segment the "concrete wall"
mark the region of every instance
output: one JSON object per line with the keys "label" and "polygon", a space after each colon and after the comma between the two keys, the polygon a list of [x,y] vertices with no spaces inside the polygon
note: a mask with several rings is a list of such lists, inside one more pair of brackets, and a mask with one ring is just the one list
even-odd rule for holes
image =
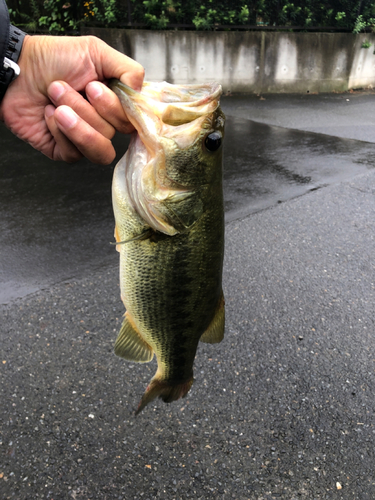
{"label": "concrete wall", "polygon": [[[125,53],[139,62],[145,67],[147,81],[167,81],[171,83],[201,83],[214,80],[221,83],[225,92],[276,93],[280,92],[297,93],[342,91],[354,88],[363,88],[375,85],[375,34],[320,33],[248,32],[207,32],[173,31],[123,30],[93,28],[84,30],[84,34],[96,35],[118,50]],[[360,47],[366,39],[373,45],[367,49]]]}

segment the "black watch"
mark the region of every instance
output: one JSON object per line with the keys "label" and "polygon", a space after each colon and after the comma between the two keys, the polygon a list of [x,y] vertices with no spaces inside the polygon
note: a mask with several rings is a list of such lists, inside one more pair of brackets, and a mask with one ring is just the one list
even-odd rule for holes
{"label": "black watch", "polygon": [[20,69],[17,63],[20,55],[24,38],[27,35],[23,31],[16,27],[10,24],[9,31],[9,40],[4,59],[0,68],[0,101],[2,100],[9,85],[20,73]]}

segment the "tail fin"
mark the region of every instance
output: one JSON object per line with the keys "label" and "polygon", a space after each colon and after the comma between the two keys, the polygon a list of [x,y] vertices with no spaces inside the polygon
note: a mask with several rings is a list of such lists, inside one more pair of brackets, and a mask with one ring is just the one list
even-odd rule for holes
{"label": "tail fin", "polygon": [[181,398],[185,397],[189,391],[194,381],[193,377],[189,378],[191,379],[179,384],[172,384],[167,381],[164,381],[156,379],[152,379],[143,396],[135,413],[137,416],[144,408],[144,407],[156,398],[159,397],[166,403],[170,403]]}

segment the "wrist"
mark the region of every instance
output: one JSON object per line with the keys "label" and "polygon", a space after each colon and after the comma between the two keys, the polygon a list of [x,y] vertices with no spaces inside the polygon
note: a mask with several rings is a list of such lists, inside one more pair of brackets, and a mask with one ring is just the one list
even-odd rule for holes
{"label": "wrist", "polygon": [[23,31],[11,25],[10,24],[8,41],[4,56],[3,61],[0,61],[0,103],[3,98],[9,86],[14,79],[17,78],[20,73],[20,68],[18,63],[21,53],[23,42],[26,35]]}

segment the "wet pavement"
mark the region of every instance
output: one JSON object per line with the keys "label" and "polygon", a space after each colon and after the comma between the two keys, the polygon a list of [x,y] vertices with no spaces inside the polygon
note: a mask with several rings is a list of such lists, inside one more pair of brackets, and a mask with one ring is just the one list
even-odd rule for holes
{"label": "wet pavement", "polygon": [[[84,162],[71,166],[49,162],[1,128],[0,225],[0,287],[2,323],[0,330],[2,353],[0,379],[0,498],[87,499],[205,498],[266,499],[373,499],[375,495],[374,462],[375,416],[374,267],[375,202],[375,95],[364,93],[298,96],[235,96],[222,99],[228,119],[225,149],[226,249],[224,276],[227,317],[226,337],[219,346],[200,345],[195,364],[195,383],[187,398],[167,406],[158,400],[135,419],[132,413],[156,366],[126,363],[113,355],[113,345],[123,314],[118,285],[117,254],[108,242],[113,240],[113,220],[110,201],[111,167],[97,167]],[[126,149],[123,137],[115,139],[119,155]]]}
{"label": "wet pavement", "polygon": [[[223,97],[223,108],[227,116],[225,144],[224,186],[226,221],[229,222],[324,186],[339,182],[365,172],[375,166],[375,144],[369,138],[374,138],[375,121],[370,110],[375,94],[331,94],[320,96],[270,96],[261,99],[256,96]],[[0,172],[0,304],[5,304],[15,299],[73,277],[83,276],[104,265],[117,262],[117,254],[108,242],[113,241],[113,217],[110,195],[111,178],[114,164],[109,167],[95,166],[84,160],[74,165],[52,162],[17,139],[2,126],[0,140],[1,159]],[[128,137],[117,135],[115,141],[118,160],[125,152],[128,144]],[[332,134],[315,133],[329,130],[331,126]],[[349,112],[350,121],[342,119]],[[334,136],[341,131],[345,137]],[[330,121],[325,115],[331,110]],[[310,131],[304,130],[309,123]]]}
{"label": "wet pavement", "polygon": [[[83,276],[91,270],[116,260],[114,248],[109,243],[113,238],[113,213],[111,205],[111,182],[113,167],[105,167],[91,164],[85,159],[74,165],[68,165],[61,162],[53,162],[17,139],[2,125],[0,139],[0,148],[2,152],[0,186],[0,211],[2,215],[0,223],[0,305],[72,277]],[[126,151],[129,137],[119,136],[115,139],[119,158]]]}

